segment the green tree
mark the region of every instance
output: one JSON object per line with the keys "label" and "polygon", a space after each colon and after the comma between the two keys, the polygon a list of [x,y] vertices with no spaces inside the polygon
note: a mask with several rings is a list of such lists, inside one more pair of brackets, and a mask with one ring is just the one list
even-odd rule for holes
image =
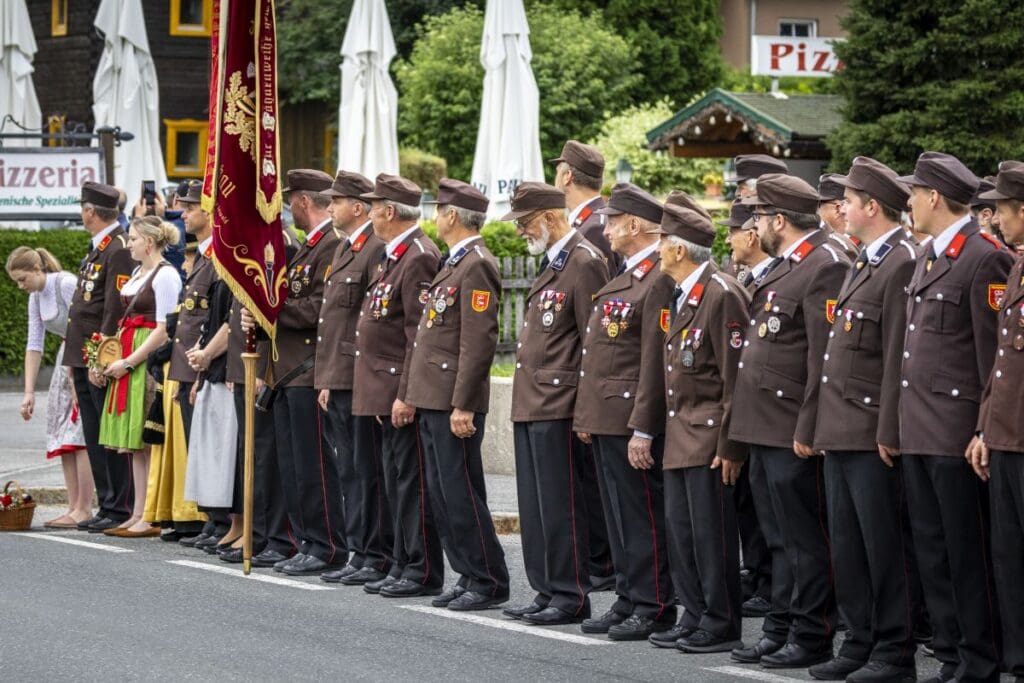
{"label": "green tree", "polygon": [[[565,139],[589,139],[598,133],[606,111],[617,111],[626,105],[639,78],[635,71],[635,50],[622,38],[611,33],[598,16],[581,17],[576,11],[565,11],[542,3],[528,6],[528,20],[531,28],[532,66],[540,94],[540,140],[544,159],[556,157]],[[480,113],[484,73],[478,57],[483,28],[483,12],[471,5],[427,18],[410,58],[395,67],[400,92],[399,131],[404,143],[441,156],[447,160],[450,175],[468,179],[471,170]]]}
{"label": "green tree", "polygon": [[[597,13],[609,29],[626,38],[637,49],[643,77],[633,90],[634,101],[652,101],[667,95],[678,101],[684,101],[718,84],[722,71],[722,62],[719,44],[722,28],[719,0],[688,0],[684,2],[666,2],[662,0],[554,0],[563,9]],[[567,34],[567,39],[573,41],[584,39],[585,31],[581,27]]]}
{"label": "green tree", "polygon": [[836,168],[845,168],[853,157],[860,154],[873,156],[901,171],[910,171],[919,152],[935,149],[956,155],[978,174],[995,173],[999,160],[1024,156],[1024,94],[1019,87],[1024,78],[1024,54],[1018,49],[1024,18],[1024,3],[999,0],[932,0],[926,3],[904,3],[887,0],[853,0],[843,24],[849,38],[834,48],[846,67],[836,76],[836,88],[846,99],[844,122],[828,139]]}

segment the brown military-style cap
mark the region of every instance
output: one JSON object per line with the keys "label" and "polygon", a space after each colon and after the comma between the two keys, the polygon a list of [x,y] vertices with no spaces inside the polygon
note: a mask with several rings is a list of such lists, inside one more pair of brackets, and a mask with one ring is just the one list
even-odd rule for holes
{"label": "brown military-style cap", "polygon": [[659,234],[679,237],[700,246],[711,247],[715,238],[715,231],[709,219],[693,210],[684,207],[673,205],[665,205],[663,212],[663,216],[658,233]]}
{"label": "brown military-style cap", "polygon": [[786,164],[782,160],[763,154],[754,154],[750,155],[739,155],[734,158],[735,172],[737,176],[737,182],[741,183],[751,179],[758,179],[765,174],[776,173],[787,174],[789,170]]}
{"label": "brown military-style cap", "polygon": [[920,155],[915,165],[914,174],[907,176],[901,176],[899,180],[909,185],[927,187],[935,190],[944,196],[960,204],[968,204],[977,189],[979,180],[960,160],[953,156],[945,153],[926,151]]}
{"label": "brown military-style cap", "polygon": [[608,204],[595,212],[596,214],[615,215],[625,214],[639,217],[655,223],[660,223],[662,216],[662,205],[655,197],[632,183],[617,183],[612,189]]}
{"label": "brown military-style cap", "polygon": [[370,192],[360,194],[361,198],[367,200],[387,200],[411,206],[418,206],[422,197],[422,189],[412,181],[399,176],[381,173],[376,177],[374,189]]}
{"label": "brown military-style cap", "polygon": [[529,181],[521,183],[517,186],[511,198],[511,211],[503,216],[500,220],[505,221],[512,221],[539,210],[552,209],[565,209],[565,194],[560,190],[545,183]]}
{"label": "brown military-style cap", "polygon": [[845,176],[837,176],[837,182],[844,187],[866,193],[877,201],[893,210],[900,211],[905,209],[909,196],[909,191],[906,185],[901,182],[895,171],[884,164],[870,157],[858,156],[853,160],[849,173]]}
{"label": "brown military-style cap", "polygon": [[120,195],[119,191],[115,187],[106,184],[88,181],[82,185],[80,203],[89,203],[100,208],[117,209]]}
{"label": "brown military-style cap", "polygon": [[980,196],[995,189],[995,176],[989,176],[984,178],[979,178],[979,186],[970,200],[969,204],[972,209],[978,209],[985,207],[995,208],[995,200],[983,199]]}
{"label": "brown military-style cap", "polygon": [[425,202],[446,206],[452,206],[486,214],[490,202],[485,195],[472,185],[456,179],[442,178],[439,183],[439,190],[436,200]]}
{"label": "brown military-style cap", "polygon": [[605,166],[605,160],[596,147],[574,140],[569,140],[564,145],[560,156],[549,161],[553,163],[565,162],[590,176],[602,177]]}
{"label": "brown military-style cap", "polygon": [[844,187],[838,182],[842,175],[829,173],[821,175],[819,179],[818,187],[819,201],[826,202],[840,200],[844,199]]}
{"label": "brown military-style cap", "polygon": [[202,197],[202,182],[197,180],[189,180],[186,193],[183,195],[178,197],[178,202],[186,204],[200,204]]}
{"label": "brown military-style cap", "polygon": [[1001,162],[995,182],[995,188],[982,194],[980,198],[984,200],[1017,200],[1024,201],[1024,162],[1011,160]]}
{"label": "brown military-style cap", "polygon": [[727,226],[732,230],[743,228],[748,220],[752,219],[752,207],[739,201],[734,201],[730,209],[730,214],[728,219],[724,221],[717,221],[719,225]]}
{"label": "brown military-style cap", "polygon": [[771,173],[761,176],[758,180],[755,195],[743,199],[742,203],[751,206],[760,206],[765,205],[794,212],[808,214],[816,214],[819,202],[819,196],[816,190],[805,181],[795,176],[776,173]]}
{"label": "brown military-style cap", "polygon": [[321,192],[330,187],[333,181],[332,177],[328,174],[322,171],[314,169],[294,169],[287,172],[287,181],[288,185],[281,191],[285,193],[296,191]]}
{"label": "brown military-style cap", "polygon": [[343,170],[339,170],[331,186],[319,193],[323,195],[335,197],[359,198],[363,194],[373,191],[373,183],[367,178],[361,174]]}
{"label": "brown military-style cap", "polygon": [[706,217],[710,220],[711,216],[704,207],[699,204],[694,198],[685,192],[680,190],[672,190],[666,198],[665,203],[690,209]]}

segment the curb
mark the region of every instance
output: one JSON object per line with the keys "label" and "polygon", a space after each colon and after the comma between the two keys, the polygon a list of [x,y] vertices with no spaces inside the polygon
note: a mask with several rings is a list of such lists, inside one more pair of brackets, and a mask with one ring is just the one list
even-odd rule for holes
{"label": "curb", "polygon": [[[29,487],[24,490],[31,495],[38,505],[67,505],[67,490],[62,487]],[[520,522],[518,513],[498,512],[492,512],[492,520],[496,533],[500,535],[516,535],[520,533]]]}

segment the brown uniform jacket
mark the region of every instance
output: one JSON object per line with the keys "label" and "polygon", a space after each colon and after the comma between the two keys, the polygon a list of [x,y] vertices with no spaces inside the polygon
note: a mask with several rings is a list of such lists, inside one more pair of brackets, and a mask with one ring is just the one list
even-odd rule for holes
{"label": "brown uniform jacket", "polygon": [[190,367],[186,354],[199,341],[203,325],[208,320],[210,312],[210,289],[219,278],[212,262],[212,242],[204,255],[197,252],[192,271],[183,286],[168,375],[169,379],[181,382],[195,382],[199,374]]}
{"label": "brown uniform jacket", "polygon": [[908,454],[961,456],[976,430],[982,393],[996,355],[999,304],[1013,259],[1009,252],[980,232],[973,218],[962,228],[943,254],[927,269],[928,256],[935,254],[931,243],[919,260],[908,288],[908,307],[900,401],[901,451]]}
{"label": "brown uniform jacket", "polygon": [[431,283],[438,270],[440,250],[418,227],[398,244],[394,252],[378,264],[363,302],[357,326],[356,357],[354,368],[353,415],[390,416],[395,399],[405,395],[409,378],[406,370],[411,354],[423,308],[427,301]]}
{"label": "brown uniform jacket", "polygon": [[903,341],[906,328],[906,289],[915,268],[917,251],[901,230],[897,231],[882,244],[874,258],[860,267],[850,269],[838,298],[823,365],[814,447],[819,450],[856,451],[875,451],[879,444],[898,449],[900,445],[898,420]]}
{"label": "brown uniform jacket", "polygon": [[852,263],[857,258],[860,252],[861,246],[849,236],[834,230],[829,226],[823,225],[822,229],[827,232],[832,246],[841,250]]}
{"label": "brown uniform jacket", "polygon": [[486,248],[482,238],[477,237],[451,256],[446,264],[433,279],[417,332],[409,368],[409,380],[403,400],[418,408],[447,411],[455,408],[486,414],[489,406],[490,369],[496,349],[498,336],[498,303],[502,292],[497,261]]}
{"label": "brown uniform jacket", "polygon": [[734,388],[745,334],[750,295],[734,278],[709,263],[690,292],[680,311],[674,314],[664,344],[664,369],[665,392],[668,408],[664,468],[669,469],[710,465],[716,455],[731,460],[744,460],[748,451],[745,446],[729,438]]}
{"label": "brown uniform jacket", "polygon": [[83,358],[84,345],[91,335],[98,332],[106,336],[115,335],[124,307],[119,293],[121,288],[129,279],[137,264],[132,258],[127,248],[127,237],[121,228],[117,227],[101,240],[97,248],[91,250],[81,264],[77,286],[70,306],[63,361],[65,366],[83,368],[87,366]]}
{"label": "brown uniform jacket", "polygon": [[600,289],[594,300],[584,340],[573,430],[601,435],[629,435],[635,430],[655,435],[664,433],[665,408],[661,350],[669,315],[668,308],[674,285],[672,279],[661,272],[659,253],[656,249],[633,269],[617,276]]}
{"label": "brown uniform jacket", "polygon": [[322,308],[318,322],[314,386],[318,389],[352,390],[355,356],[356,327],[367,288],[375,273],[385,247],[384,242],[374,234],[372,225],[367,224],[353,243],[343,235],[327,275]]}
{"label": "brown uniform jacket", "polygon": [[518,344],[516,368],[514,375],[511,419],[515,422],[573,419],[582,345],[595,294],[609,281],[607,265],[600,251],[584,239],[580,231],[575,231],[557,257],[538,275],[529,292]]}
{"label": "brown uniform jacket", "polygon": [[578,230],[587,241],[597,248],[607,261],[610,273],[616,273],[622,262],[621,256],[613,251],[608,240],[603,233],[607,222],[607,215],[597,214],[596,211],[606,206],[605,200],[600,196],[596,196],[587,202],[573,222],[572,227]]}
{"label": "brown uniform jacket", "polygon": [[[279,383],[283,377],[316,352],[317,327],[324,293],[325,277],[339,243],[339,235],[328,220],[310,235],[290,260],[287,271],[288,293],[278,317],[276,339],[277,359],[272,361],[272,370],[274,381]],[[282,386],[297,387],[314,387],[314,373],[311,369]]]}
{"label": "brown uniform jacket", "polygon": [[1017,259],[1010,273],[1005,294],[1002,300],[998,324],[998,347],[993,368],[983,397],[977,430],[982,433],[984,442],[991,448],[1018,453],[1024,452],[1024,432],[1021,428],[1021,418],[1024,413],[1024,322],[1024,255]]}
{"label": "brown uniform jacket", "polygon": [[781,448],[791,447],[794,440],[809,445],[813,443],[822,365],[834,305],[850,262],[830,244],[826,232],[819,230],[809,236],[792,255],[767,272],[754,291],[749,322],[734,393],[730,438],[746,443]]}

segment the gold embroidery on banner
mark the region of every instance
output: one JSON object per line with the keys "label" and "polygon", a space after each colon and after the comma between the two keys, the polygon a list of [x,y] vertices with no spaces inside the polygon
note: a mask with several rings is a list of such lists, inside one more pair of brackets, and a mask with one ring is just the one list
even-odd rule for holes
{"label": "gold embroidery on banner", "polygon": [[249,93],[242,83],[242,75],[240,71],[235,71],[230,77],[228,87],[225,92],[226,108],[224,119],[225,123],[224,131],[229,135],[238,136],[238,144],[242,152],[247,152],[255,162],[256,156],[255,135],[256,137],[255,107],[254,100],[255,92]]}

